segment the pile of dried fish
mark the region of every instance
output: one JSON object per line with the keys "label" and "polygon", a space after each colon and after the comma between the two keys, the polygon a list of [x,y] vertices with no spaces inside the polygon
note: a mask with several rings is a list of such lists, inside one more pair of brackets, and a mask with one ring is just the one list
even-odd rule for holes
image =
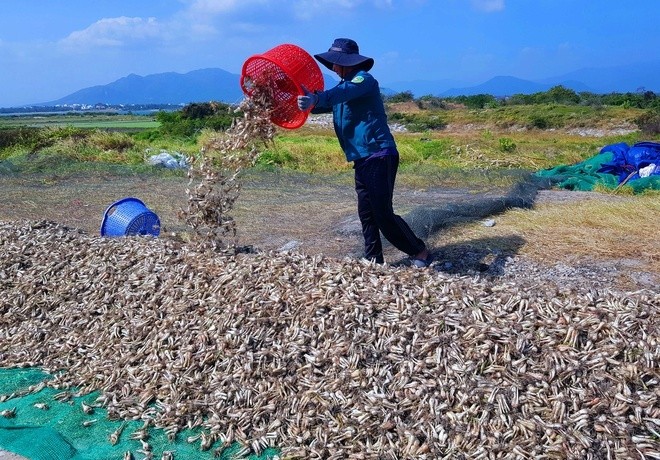
{"label": "pile of dried fish", "polygon": [[521,291],[517,286],[403,267],[375,266],[359,260],[336,260],[293,253],[234,254],[228,251],[214,253],[163,239],[141,238],[106,239],[88,236],[53,223],[0,223],[0,362],[5,366],[40,366],[50,371],[65,370],[51,385],[103,391],[100,400],[114,417],[149,420],[173,437],[185,426],[204,427],[199,448],[219,450],[236,439],[255,452],[272,445],[282,447],[284,455],[303,459],[578,458],[660,458],[660,294],[581,291],[570,296]]}
{"label": "pile of dried fish", "polygon": [[250,97],[244,99],[233,111],[242,114],[242,118],[235,118],[230,128],[210,139],[188,170],[189,185],[186,191],[188,198],[188,207],[181,212],[181,217],[192,230],[192,236],[200,244],[215,248],[223,248],[229,244],[223,238],[236,236],[236,224],[230,213],[241,190],[240,174],[245,168],[253,166],[260,153],[262,147],[272,141],[275,134],[275,128],[270,119],[273,103],[273,89],[267,85],[254,86]]}

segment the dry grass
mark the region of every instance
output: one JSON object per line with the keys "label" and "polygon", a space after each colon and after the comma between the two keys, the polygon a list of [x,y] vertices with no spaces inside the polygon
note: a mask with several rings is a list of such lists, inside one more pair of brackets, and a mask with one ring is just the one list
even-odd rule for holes
{"label": "dry grass", "polygon": [[583,260],[587,258],[601,261],[636,260],[643,269],[660,273],[660,247],[657,242],[658,218],[660,214],[660,203],[657,193],[633,197],[611,195],[595,199],[540,204],[531,209],[513,209],[497,217],[495,227],[485,227],[479,222],[456,228],[443,235],[443,240],[452,242],[498,236],[515,235],[524,239],[526,243],[519,249],[519,253],[547,263],[555,263],[570,260]]}
{"label": "dry grass", "polygon": [[389,103],[387,106],[389,112],[394,113],[404,113],[408,114],[411,113],[420,113],[425,112],[420,108],[419,104],[413,101],[409,101],[407,102]]}

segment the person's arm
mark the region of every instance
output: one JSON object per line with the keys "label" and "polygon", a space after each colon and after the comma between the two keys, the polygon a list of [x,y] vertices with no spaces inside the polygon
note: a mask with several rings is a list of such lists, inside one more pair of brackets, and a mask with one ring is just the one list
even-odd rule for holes
{"label": "person's arm", "polygon": [[331,113],[332,111],[332,107],[320,107],[317,105],[311,109],[310,113],[315,114]]}

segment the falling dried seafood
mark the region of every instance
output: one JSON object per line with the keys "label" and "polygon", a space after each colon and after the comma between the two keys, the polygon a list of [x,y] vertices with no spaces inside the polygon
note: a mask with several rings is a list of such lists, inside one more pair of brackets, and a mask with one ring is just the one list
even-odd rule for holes
{"label": "falling dried seafood", "polygon": [[[180,217],[190,227],[192,236],[196,243],[214,249],[225,247],[235,242],[236,232],[236,224],[230,212],[239,196],[242,185],[239,177],[244,169],[253,165],[261,152],[260,147],[272,142],[276,129],[270,120],[273,103],[273,89],[267,85],[254,86],[251,96],[243,100],[232,112],[240,115],[234,118],[231,126],[223,133],[213,136],[201,151],[198,158],[194,159],[188,171],[189,184],[186,192],[188,199],[188,207],[180,212]],[[227,242],[226,237],[235,239]]]}
{"label": "falling dried seafood", "polygon": [[[190,441],[212,453],[240,440],[248,454],[274,445],[293,458],[382,459],[503,458],[656,458],[660,453],[659,294],[651,292],[624,293],[584,291],[552,297],[519,289],[515,284],[398,267],[379,266],[355,259],[338,260],[292,252],[240,254],[227,250],[211,251],[165,239],[126,238],[121,241],[90,236],[51,222],[0,223],[0,361],[5,366],[38,366],[50,372],[64,371],[47,384],[60,388],[63,399],[74,386],[82,392],[102,391],[99,401],[113,418],[143,420],[171,435],[190,426],[202,427],[202,435]],[[115,434],[140,440],[148,453],[146,433]]]}

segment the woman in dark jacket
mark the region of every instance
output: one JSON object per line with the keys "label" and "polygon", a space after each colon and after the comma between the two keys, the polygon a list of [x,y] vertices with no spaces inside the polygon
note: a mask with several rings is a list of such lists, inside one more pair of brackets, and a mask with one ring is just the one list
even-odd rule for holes
{"label": "woman in dark jacket", "polygon": [[393,212],[392,199],[399,158],[395,142],[388,125],[378,83],[369,72],[374,63],[373,59],[360,55],[357,43],[351,39],[337,38],[328,52],[315,55],[316,59],[329,69],[337,73],[341,80],[337,86],[328,90],[311,93],[304,87],[305,95],[297,97],[299,110],[320,113],[332,111],[335,132],[347,160],[354,163],[356,189],[358,201],[358,211],[365,243],[365,257],[378,263],[384,263],[380,233],[394,246],[410,256],[413,266],[424,267],[430,265],[430,256],[424,242],[417,237],[404,220]]}

